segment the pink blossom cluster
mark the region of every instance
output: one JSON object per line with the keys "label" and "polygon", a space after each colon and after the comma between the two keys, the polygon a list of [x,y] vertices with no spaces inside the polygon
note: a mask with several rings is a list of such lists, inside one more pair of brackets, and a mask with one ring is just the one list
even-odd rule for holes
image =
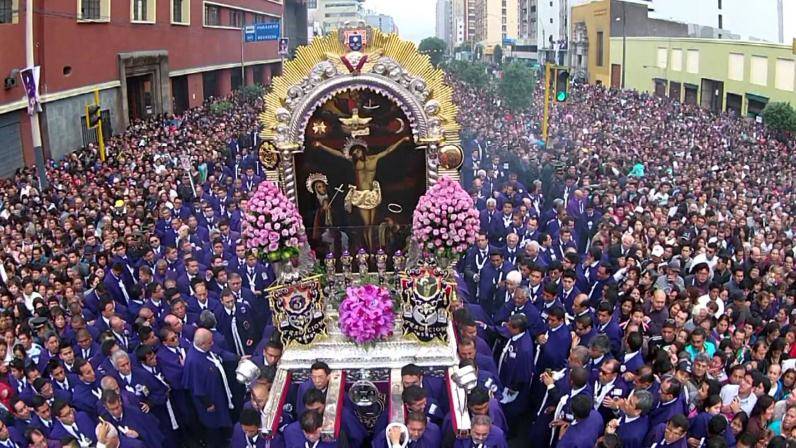
{"label": "pink blossom cluster", "polygon": [[445,251],[454,254],[460,254],[464,252],[473,244],[480,225],[478,212],[474,206],[472,199],[459,184],[447,177],[442,177],[420,199],[413,216],[413,235],[424,250],[433,251]]}
{"label": "pink blossom cluster", "polygon": [[393,303],[389,292],[386,288],[368,284],[368,285],[346,288],[346,296],[339,307],[339,322],[342,333],[358,344],[365,344],[383,339],[391,335],[393,331],[394,321]]}
{"label": "pink blossom cluster", "polygon": [[262,253],[274,252],[288,248],[298,249],[307,239],[302,219],[294,203],[287,198],[273,182],[263,181],[248,200],[242,224],[242,236],[245,241],[247,248],[256,249]]}

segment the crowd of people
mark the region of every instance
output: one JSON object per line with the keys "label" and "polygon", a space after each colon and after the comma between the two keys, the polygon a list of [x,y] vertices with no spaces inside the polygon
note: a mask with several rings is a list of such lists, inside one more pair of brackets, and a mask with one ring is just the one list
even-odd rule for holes
{"label": "crowd of people", "polygon": [[[239,234],[246,197],[266,176],[258,154],[257,117],[263,102],[234,95],[231,109],[204,107],[135,123],[107,143],[108,161],[101,162],[93,145],[48,164],[49,189],[39,189],[33,169],[23,169],[2,183],[0,206],[0,374],[0,447],[289,447],[457,447],[556,446],[563,447],[784,447],[796,439],[796,325],[794,253],[794,142],[771,138],[762,124],[635,92],[574,85],[569,100],[553,107],[550,140],[540,141],[540,99],[524,114],[507,111],[497,96],[452,79],[466,148],[462,179],[480,213],[481,233],[457,266],[462,292],[452,311],[461,366],[476,369],[479,380],[466,397],[471,426],[463,432],[451,412],[443,381],[411,363],[401,370],[407,434],[391,426],[385,415],[366,426],[345,403],[342,409],[341,436],[336,443],[320,439],[330,368],[322,361],[309,366],[309,378],[292,389],[281,409],[278,434],[261,434],[261,418],[283,349],[275,332],[264,290],[276,279],[272,266],[247,249]],[[247,387],[235,380],[235,368],[244,357],[260,366],[260,376]]]}
{"label": "crowd of people", "polygon": [[492,373],[480,377],[504,416],[492,415],[491,432],[536,446],[584,447],[787,447],[796,441],[796,396],[792,392],[796,378],[796,307],[794,164],[796,153],[793,140],[773,138],[761,123],[728,114],[714,115],[700,108],[643,93],[574,84],[567,101],[553,105],[549,140],[542,141],[540,94],[529,111],[518,114],[501,107],[501,98],[453,80],[467,145],[462,177],[480,213],[481,233],[458,267],[468,294],[464,308],[455,312],[461,358],[474,360],[479,370]]}

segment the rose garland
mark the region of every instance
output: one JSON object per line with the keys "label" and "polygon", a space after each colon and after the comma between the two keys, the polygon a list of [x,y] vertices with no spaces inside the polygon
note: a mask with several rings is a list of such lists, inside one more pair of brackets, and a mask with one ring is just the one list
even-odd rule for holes
{"label": "rose garland", "polygon": [[293,256],[298,255],[300,247],[307,239],[302,219],[294,203],[287,198],[273,182],[263,181],[248,200],[242,224],[242,236],[245,241],[247,248],[256,250],[270,261],[288,260]]}
{"label": "rose garland", "polygon": [[464,253],[475,241],[475,237],[479,230],[479,216],[471,198],[458,183],[447,177],[443,177],[420,198],[413,216],[413,236],[420,245],[422,250],[445,254],[449,256]]}

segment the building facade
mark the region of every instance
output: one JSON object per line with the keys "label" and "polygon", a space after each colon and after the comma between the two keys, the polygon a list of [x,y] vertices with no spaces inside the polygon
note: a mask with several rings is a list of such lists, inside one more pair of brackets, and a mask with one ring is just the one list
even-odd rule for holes
{"label": "building facade", "polygon": [[435,26],[435,36],[440,39],[444,40],[450,46],[452,43],[452,29],[453,13],[451,0],[437,0],[435,7],[435,13],[436,17]]}
{"label": "building facade", "polygon": [[[281,71],[281,61],[277,53],[278,41],[243,43],[242,27],[253,23],[282,21],[284,4],[275,0],[114,0],[34,0],[33,35],[35,64],[41,67],[40,92],[43,109],[40,116],[43,145],[46,156],[57,159],[74,150],[96,140],[95,132],[85,128],[85,105],[93,102],[93,91],[99,90],[105,133],[123,131],[130,122],[163,113],[177,113],[202,104],[206,98],[226,95],[242,84],[269,83],[272,76]],[[22,83],[7,84],[0,94],[0,156],[4,160],[0,175],[7,175],[22,165],[32,165],[34,161],[31,133]],[[16,13],[10,23],[0,23],[0,41],[5,42],[0,68],[3,77],[14,78],[17,70],[25,67],[25,0],[14,0]]]}
{"label": "building facade", "polygon": [[369,12],[364,15],[364,19],[367,25],[372,27],[378,29],[384,33],[397,33],[398,29],[392,16],[373,12]]}
{"label": "building facade", "polygon": [[320,35],[324,35],[332,31],[339,28],[347,22],[359,20],[364,20],[364,16],[363,5],[365,0],[317,0],[316,8],[313,15]]}
{"label": "building facade", "polygon": [[[637,90],[651,92],[659,96],[667,96],[689,104],[698,104],[715,112],[731,110],[742,116],[757,116],[768,102],[789,102],[796,105],[796,58],[790,45],[757,42],[686,38],[656,38],[634,37],[626,39],[626,87]],[[610,59],[612,64],[621,64],[622,39],[614,37],[611,41]]]}
{"label": "building facade", "polygon": [[475,0],[475,23],[474,40],[483,47],[485,55],[492,55],[495,46],[503,44],[507,40],[516,40],[519,35],[519,0]]}

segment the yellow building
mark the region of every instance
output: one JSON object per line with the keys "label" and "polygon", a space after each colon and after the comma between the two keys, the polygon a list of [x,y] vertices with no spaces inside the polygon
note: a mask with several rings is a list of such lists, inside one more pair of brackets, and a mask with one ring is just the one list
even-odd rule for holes
{"label": "yellow building", "polygon": [[574,75],[583,77],[591,84],[611,85],[611,56],[610,51],[611,25],[611,0],[601,0],[572,7],[571,14],[572,33],[571,40],[571,64],[574,70]]}
{"label": "yellow building", "polygon": [[[698,104],[715,112],[730,110],[742,116],[757,116],[768,102],[789,102],[796,105],[796,53],[791,46],[771,43],[711,39],[634,37],[626,39],[626,88],[650,92],[660,96],[667,96],[689,104]],[[623,39],[615,37],[611,39],[612,54],[610,59],[613,67],[621,67]]]}
{"label": "yellow building", "polygon": [[519,35],[519,7],[518,0],[476,0],[475,5],[475,25],[476,29],[474,34],[475,40],[483,46],[485,55],[492,55],[495,45],[502,45],[503,39],[516,39]]}

